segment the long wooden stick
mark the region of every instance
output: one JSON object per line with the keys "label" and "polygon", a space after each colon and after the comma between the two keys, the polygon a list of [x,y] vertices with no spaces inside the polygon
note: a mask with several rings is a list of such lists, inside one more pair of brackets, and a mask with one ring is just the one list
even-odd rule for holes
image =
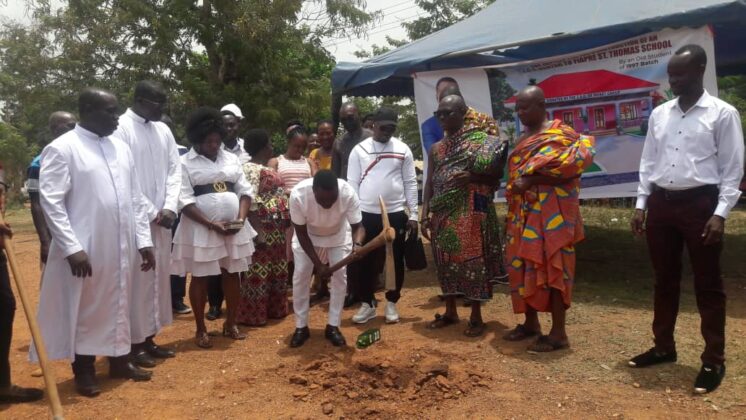
{"label": "long wooden stick", "polygon": [[[385,246],[386,246],[386,253],[384,271],[384,285],[387,290],[396,290],[395,275],[395,270],[393,252],[393,242],[395,238],[395,231],[394,235],[387,239]],[[379,200],[381,211],[383,229],[387,230],[391,229],[387,211],[385,203],[381,195],[379,196]]]}
{"label": "long wooden stick", "polygon": [[[32,306],[25,292],[24,283],[22,279],[21,272],[16,263],[13,241],[10,237],[5,236],[4,243],[7,258],[11,269],[18,294],[21,300],[22,304],[31,332],[43,374],[48,397],[54,420],[60,420],[64,419],[62,406],[59,396],[53,371],[49,363],[45,347],[40,332]],[[2,216],[0,213],[0,223],[5,223]]]}
{"label": "long wooden stick", "polygon": [[380,234],[358,249],[354,254],[352,253],[347,256],[330,267],[330,272],[332,273],[361,258],[374,250],[383,246],[388,242],[393,241],[395,236],[395,230],[392,228],[388,228],[387,230],[383,230]]}

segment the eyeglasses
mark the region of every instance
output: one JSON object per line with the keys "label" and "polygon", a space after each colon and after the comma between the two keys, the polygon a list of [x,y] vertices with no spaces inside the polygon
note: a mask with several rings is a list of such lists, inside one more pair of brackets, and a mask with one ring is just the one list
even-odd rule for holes
{"label": "eyeglasses", "polygon": [[456,114],[456,110],[438,110],[433,113],[434,117],[437,118],[448,118],[453,116]]}

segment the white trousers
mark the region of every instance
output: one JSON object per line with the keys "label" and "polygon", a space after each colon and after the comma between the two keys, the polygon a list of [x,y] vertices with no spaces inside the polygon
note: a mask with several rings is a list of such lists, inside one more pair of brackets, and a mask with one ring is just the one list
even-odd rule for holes
{"label": "white trousers", "polygon": [[[303,328],[308,326],[310,302],[310,290],[312,273],[314,268],[311,260],[295,240],[292,247],[294,257],[293,292],[293,305],[296,322],[296,328]],[[330,297],[328,321],[329,325],[339,327],[347,288],[346,269],[343,268],[332,274],[330,285]],[[318,256],[322,251],[327,253],[329,265],[332,265],[341,260],[351,252],[352,246],[348,245],[327,248],[315,247]]]}

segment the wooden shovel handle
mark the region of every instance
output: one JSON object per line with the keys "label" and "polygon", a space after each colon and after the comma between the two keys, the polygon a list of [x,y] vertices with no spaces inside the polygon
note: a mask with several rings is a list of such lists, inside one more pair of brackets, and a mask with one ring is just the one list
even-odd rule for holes
{"label": "wooden shovel handle", "polygon": [[[4,241],[4,245],[8,261],[12,272],[17,292],[20,298],[31,332],[36,349],[45,382],[47,394],[54,419],[56,420],[64,418],[63,411],[59,396],[53,371],[49,363],[46,351],[40,331],[37,322],[33,307],[25,292],[22,276],[16,260],[13,242],[10,237],[5,236]],[[0,223],[5,223],[2,215],[0,213]]]}

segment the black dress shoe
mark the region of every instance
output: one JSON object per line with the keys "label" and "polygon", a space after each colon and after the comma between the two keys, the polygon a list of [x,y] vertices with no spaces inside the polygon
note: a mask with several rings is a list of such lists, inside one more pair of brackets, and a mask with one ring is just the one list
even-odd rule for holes
{"label": "black dress shoe", "polygon": [[156,362],[150,354],[144,349],[139,349],[138,351],[133,351],[131,355],[131,359],[132,363],[139,367],[146,368],[152,368],[156,366]]}
{"label": "black dress shoe", "polygon": [[327,325],[325,331],[325,338],[329,340],[332,344],[337,347],[346,346],[346,341],[344,337],[341,333],[338,327],[330,326],[332,325]]}
{"label": "black dress shoe", "polygon": [[669,362],[676,362],[677,358],[677,353],[674,351],[663,353],[656,351],[655,348],[652,348],[646,352],[640,354],[629,360],[628,364],[630,367],[641,368]]}
{"label": "black dress shoe", "polygon": [[213,321],[217,319],[221,316],[221,310],[219,307],[215,307],[211,306],[205,316],[205,318],[211,321]]}
{"label": "black dress shoe", "polygon": [[80,395],[87,397],[93,397],[97,396],[102,392],[95,378],[95,374],[91,373],[78,373],[80,374],[75,374],[74,379],[76,390]]}
{"label": "black dress shoe", "polygon": [[310,336],[310,331],[308,327],[301,328],[296,328],[296,329],[291,339],[290,343],[290,347],[295,348],[302,346],[308,339]]}
{"label": "black dress shoe", "polygon": [[130,379],[137,381],[149,381],[152,376],[151,372],[140,368],[127,359],[126,358],[110,358],[110,368],[109,375],[111,378]]}
{"label": "black dress shoe", "polygon": [[695,381],[694,388],[694,394],[702,394],[711,392],[718,388],[722,381],[725,375],[725,365],[717,366],[709,364],[704,364],[701,369]]}
{"label": "black dress shoe", "polygon": [[147,341],[144,345],[145,350],[148,354],[154,358],[161,359],[171,358],[175,357],[175,351],[157,345],[151,341]]}
{"label": "black dress shoe", "polygon": [[43,398],[44,394],[42,390],[34,388],[26,388],[15,385],[9,385],[9,386],[0,388],[0,404],[6,404],[30,402],[39,400]]}

